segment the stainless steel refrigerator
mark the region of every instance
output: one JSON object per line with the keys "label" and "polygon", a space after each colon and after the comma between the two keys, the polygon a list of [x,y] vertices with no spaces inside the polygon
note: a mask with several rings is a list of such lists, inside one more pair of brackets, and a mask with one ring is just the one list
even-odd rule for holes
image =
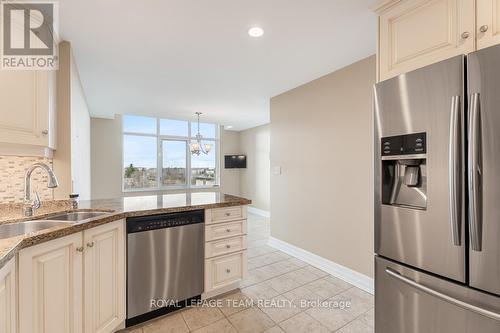
{"label": "stainless steel refrigerator", "polygon": [[375,85],[375,329],[377,333],[500,333],[500,45],[434,64]]}

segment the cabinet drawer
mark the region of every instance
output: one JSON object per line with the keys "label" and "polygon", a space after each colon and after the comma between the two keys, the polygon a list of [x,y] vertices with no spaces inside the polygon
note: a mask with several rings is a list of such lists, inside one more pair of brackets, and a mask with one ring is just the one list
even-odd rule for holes
{"label": "cabinet drawer", "polygon": [[212,209],[208,211],[208,215],[206,219],[206,223],[209,224],[222,222],[238,220],[242,219],[246,219],[246,206],[235,206],[233,207],[228,207]]}
{"label": "cabinet drawer", "polygon": [[205,227],[205,240],[208,241],[223,239],[246,234],[246,220],[239,221],[219,224],[209,225]]}
{"label": "cabinet drawer", "polygon": [[208,242],[205,245],[205,257],[208,258],[239,251],[246,249],[246,236],[242,236],[238,237],[230,238],[216,241]]}
{"label": "cabinet drawer", "polygon": [[238,253],[227,255],[206,260],[205,267],[206,271],[205,292],[224,287],[234,283],[240,281],[244,278],[246,267],[246,252],[244,251]]}

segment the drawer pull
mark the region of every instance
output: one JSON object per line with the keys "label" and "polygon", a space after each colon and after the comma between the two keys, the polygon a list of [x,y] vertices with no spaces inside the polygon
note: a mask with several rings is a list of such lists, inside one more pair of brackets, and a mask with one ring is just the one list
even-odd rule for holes
{"label": "drawer pull", "polygon": [[229,232],[227,233],[231,232],[231,229],[226,229],[226,232]]}
{"label": "drawer pull", "polygon": [[230,212],[226,212],[225,214],[227,217],[231,216],[231,213]]}
{"label": "drawer pull", "polygon": [[461,35],[461,38],[464,39],[468,39],[470,35],[470,33],[466,31],[467,32],[463,32]]}
{"label": "drawer pull", "polygon": [[87,242],[87,247],[92,248],[95,244],[93,241],[88,243]]}
{"label": "drawer pull", "polygon": [[78,247],[77,246],[76,251],[81,252],[85,251],[84,250],[84,247],[82,246],[83,247]]}
{"label": "drawer pull", "polygon": [[226,245],[226,248],[229,249],[231,247],[228,243],[228,245]]}
{"label": "drawer pull", "polygon": [[226,269],[226,273],[230,274],[229,273],[232,271],[230,269]]}
{"label": "drawer pull", "polygon": [[489,27],[488,25],[484,25],[480,27],[480,32],[484,33],[488,31]]}

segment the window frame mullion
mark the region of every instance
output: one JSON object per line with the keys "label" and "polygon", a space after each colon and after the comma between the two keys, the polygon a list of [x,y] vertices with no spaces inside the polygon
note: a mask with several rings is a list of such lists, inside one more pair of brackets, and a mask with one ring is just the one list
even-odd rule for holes
{"label": "window frame mullion", "polygon": [[163,170],[163,156],[162,145],[163,143],[159,136],[160,132],[160,121],[158,117],[156,117],[156,127],[157,131],[156,135],[157,145],[157,189],[161,189],[163,182],[162,178],[163,174],[162,172]]}

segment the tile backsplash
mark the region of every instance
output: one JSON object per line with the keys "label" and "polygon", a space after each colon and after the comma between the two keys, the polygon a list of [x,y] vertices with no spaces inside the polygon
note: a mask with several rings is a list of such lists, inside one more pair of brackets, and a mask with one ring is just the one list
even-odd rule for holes
{"label": "tile backsplash", "polygon": [[[10,156],[0,156],[0,204],[5,203],[13,203],[22,202],[24,197],[24,178],[26,170],[34,163],[39,162],[43,162],[52,167],[52,159],[40,157]],[[52,189],[47,188],[47,174],[42,169],[38,169],[33,172],[31,179],[32,194],[34,190],[39,193],[41,200],[53,200],[54,196]]]}

